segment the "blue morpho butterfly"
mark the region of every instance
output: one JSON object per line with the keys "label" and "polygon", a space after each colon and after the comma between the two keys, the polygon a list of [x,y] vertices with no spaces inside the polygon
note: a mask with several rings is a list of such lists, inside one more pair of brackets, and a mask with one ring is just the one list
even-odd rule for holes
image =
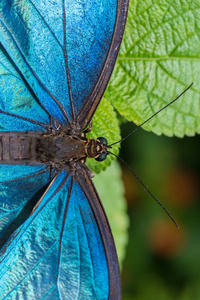
{"label": "blue morpho butterfly", "polygon": [[[102,205],[91,179],[90,172],[84,163],[87,156],[102,160],[106,157],[106,141],[101,138],[97,140],[87,140],[84,131],[88,126],[107,86],[119,49],[124,29],[128,7],[128,0],[0,0],[0,7],[0,142],[0,179],[1,183],[0,206],[0,241],[1,245],[0,264],[0,299],[120,299],[120,283],[119,266],[112,234]],[[28,204],[39,198],[31,210]],[[25,211],[27,216],[25,220],[21,219]]]}

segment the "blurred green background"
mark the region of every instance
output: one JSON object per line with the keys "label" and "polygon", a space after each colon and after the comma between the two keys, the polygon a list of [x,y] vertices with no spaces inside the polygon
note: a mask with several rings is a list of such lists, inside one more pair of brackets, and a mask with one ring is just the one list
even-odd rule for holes
{"label": "blurred green background", "polygon": [[[200,260],[199,256],[200,250],[200,191],[199,187],[200,169],[199,151],[200,147],[200,136],[190,138],[186,137],[182,139],[157,136],[141,129],[123,143],[120,155],[143,181],[154,195],[169,211],[181,227],[177,230],[175,226],[159,205],[158,206],[137,181],[127,168],[123,166],[123,178],[126,189],[125,191],[128,208],[128,214],[130,218],[129,239],[126,256],[123,265],[122,277],[123,291],[123,299],[149,300],[153,299],[168,300],[181,300],[200,299]],[[129,133],[133,126],[125,123],[122,127],[123,136]]]}

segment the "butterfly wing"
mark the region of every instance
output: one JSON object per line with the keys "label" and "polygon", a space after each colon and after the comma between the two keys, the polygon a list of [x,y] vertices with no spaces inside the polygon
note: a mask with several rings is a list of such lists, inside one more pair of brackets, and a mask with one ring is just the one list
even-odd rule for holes
{"label": "butterfly wing", "polygon": [[[7,40],[7,36],[12,30],[14,34],[10,34],[10,38],[13,42],[14,37],[19,38],[18,32],[21,30],[21,40],[24,46],[28,39],[28,33],[21,24],[21,20],[12,13],[12,9],[15,5],[15,1],[3,1],[0,2],[0,30],[1,34],[0,43],[0,131],[9,132],[15,130],[15,132],[34,131],[45,131],[50,121],[50,115],[41,104],[34,91],[26,79],[29,75],[26,72],[28,69],[25,70],[26,76],[21,72],[23,60],[20,60],[21,64],[14,58],[18,56],[18,48],[14,49],[12,42]],[[0,203],[0,249],[15,229],[30,215],[31,203],[33,206],[39,195],[39,191],[49,182],[49,172],[45,166],[40,165],[36,166],[18,165],[3,165],[0,160],[0,182],[1,186]],[[0,148],[0,159],[2,158],[1,147]],[[9,53],[13,52],[13,57]]]}
{"label": "butterfly wing", "polygon": [[[43,165],[37,166],[15,165],[0,165],[0,182],[1,186],[0,203],[0,249],[5,242],[17,227],[23,222],[26,217],[30,215],[31,205],[33,206],[37,199],[35,199],[37,192],[41,190],[49,181],[49,172],[47,168]],[[29,206],[26,205],[29,201]]]}
{"label": "butterfly wing", "polygon": [[[2,34],[0,41],[0,117],[0,132],[21,131],[45,131],[49,123],[49,115],[42,106],[33,90],[20,70],[18,66],[8,53],[4,46],[5,39]],[[0,249],[8,238],[15,230],[27,217],[30,213],[31,206],[26,203],[33,204],[38,193],[49,181],[49,172],[45,166],[40,165],[36,166],[18,165],[2,165],[2,161],[0,161],[0,182],[1,186],[0,203]],[[7,7],[11,1],[1,1],[0,6],[0,15],[7,15]],[[0,31],[3,30],[2,19],[0,19]],[[15,30],[17,30],[19,24],[12,19],[16,26]],[[27,34],[23,33],[24,42],[27,38]],[[0,159],[2,158],[1,147],[0,148]],[[0,143],[2,142],[0,138]]]}
{"label": "butterfly wing", "polygon": [[124,29],[127,11],[128,0],[102,0],[100,1],[88,0],[77,1],[73,0],[59,1],[47,1],[45,5],[43,1],[35,0],[18,1],[12,0],[2,0],[0,4],[0,40],[5,53],[15,66],[17,66],[23,79],[32,90],[35,96],[52,117],[62,124],[69,125],[73,120],[78,129],[83,129],[87,126],[93,115],[100,101],[109,79],[118,53]]}
{"label": "butterfly wing", "polygon": [[112,251],[113,243],[112,237],[108,223],[98,197],[94,190],[89,178],[82,169],[75,175],[70,172],[64,171],[56,176],[41,199],[40,203],[27,221],[20,227],[15,235],[2,250],[0,257],[0,299],[43,299],[118,299],[119,295],[117,296],[118,289],[115,285],[116,281],[112,280],[109,287],[109,276],[118,277],[118,270],[114,263],[109,265],[107,261],[115,261],[115,257],[116,253]]}
{"label": "butterfly wing", "polygon": [[109,278],[109,299],[120,299],[121,294],[120,281],[120,273],[117,255],[113,238],[111,230],[105,212],[94,185],[85,169],[82,168],[77,171],[76,176],[76,180],[80,186],[84,193],[87,199],[91,209],[95,217],[99,230],[103,244],[106,256]]}
{"label": "butterfly wing", "polygon": [[[16,64],[9,55],[2,43],[4,42],[4,38],[2,35],[0,38],[0,131],[13,131],[15,128],[15,131],[41,131],[45,129],[45,125],[49,123],[49,118],[48,114],[41,106],[37,97],[32,89],[24,77],[20,70]],[[0,18],[0,32],[2,27]],[[1,10],[2,3],[0,3],[0,8]]]}
{"label": "butterfly wing", "polygon": [[[48,1],[48,5],[38,0],[1,0],[0,5],[0,42],[1,66],[0,66],[2,97],[0,112],[4,119],[2,123],[5,131],[13,130],[13,123],[17,131],[44,130],[49,123],[49,114],[61,124],[69,126],[73,121],[79,130],[84,129],[90,121],[98,105],[110,77],[120,45],[124,28],[128,5],[126,0],[116,0]],[[48,298],[55,299],[66,293],[72,299],[86,299],[90,298],[99,299],[118,299],[120,295],[119,268],[114,244],[108,223],[98,197],[91,182],[81,169],[80,178],[73,177],[73,184],[68,182],[71,175],[66,179],[67,174],[58,176],[50,186],[33,214],[25,223],[20,226],[2,250],[1,261],[0,297],[8,296],[12,299],[23,297],[28,293],[32,299]],[[49,204],[55,202],[55,207]],[[65,217],[64,212],[69,212]],[[61,210],[63,215],[60,219]],[[62,203],[66,204],[65,209]]]}
{"label": "butterfly wing", "polygon": [[[95,63],[92,56],[90,59],[90,65],[91,67],[88,72],[87,61],[84,67],[83,71],[90,79],[89,83],[90,83],[88,91],[83,87],[83,93],[84,97],[80,94],[78,94],[82,103],[81,108],[78,113],[76,120],[77,126],[82,129],[86,128],[93,116],[100,102],[106,88],[114,67],[120,47],[125,27],[128,9],[128,4],[129,0],[115,0],[109,1],[102,1],[101,5],[104,7],[104,11],[100,18],[98,18],[98,24],[96,34],[94,37],[95,42],[93,46],[87,50],[89,55],[91,52],[94,57],[95,55]],[[86,76],[85,81],[86,86],[88,87],[88,81]],[[96,65],[96,59],[100,63]],[[96,22],[95,17],[93,20],[95,24]],[[98,39],[102,35],[101,41]],[[96,57],[100,52],[100,57]],[[88,15],[91,13],[88,11]]]}

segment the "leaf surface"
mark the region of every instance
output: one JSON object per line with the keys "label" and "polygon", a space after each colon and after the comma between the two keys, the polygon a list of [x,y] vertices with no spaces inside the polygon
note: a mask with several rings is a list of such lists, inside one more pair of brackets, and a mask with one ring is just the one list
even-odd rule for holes
{"label": "leaf surface", "polygon": [[173,136],[182,137],[185,135],[192,136],[196,133],[200,133],[200,106],[199,99],[200,89],[199,85],[200,79],[200,16],[200,3],[198,0],[192,1],[145,1],[139,0],[135,1],[131,0],[130,2],[128,19],[125,34],[119,56],[108,88],[106,92],[106,96],[117,110],[128,120],[140,124],[179,95],[179,94],[194,81],[193,87],[175,103],[159,114],[145,125],[144,129],[151,131],[159,135],[164,134],[168,136]]}

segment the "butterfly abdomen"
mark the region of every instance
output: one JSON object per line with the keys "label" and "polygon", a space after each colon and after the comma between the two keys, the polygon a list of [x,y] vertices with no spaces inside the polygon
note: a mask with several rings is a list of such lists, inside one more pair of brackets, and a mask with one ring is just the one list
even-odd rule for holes
{"label": "butterfly abdomen", "polygon": [[1,133],[0,140],[0,163],[3,164],[10,164],[23,163],[29,161],[35,160],[36,154],[35,150],[36,138],[35,134],[28,134],[16,132],[8,132],[10,133],[4,132],[6,133]]}
{"label": "butterfly abdomen", "polygon": [[45,163],[49,164],[54,163],[60,164],[62,165],[74,160],[80,160],[86,156],[85,150],[86,140],[84,137],[83,139],[79,138],[70,136],[63,133],[59,134],[27,132],[26,133],[14,132],[5,132],[0,134],[0,164],[30,164]]}

